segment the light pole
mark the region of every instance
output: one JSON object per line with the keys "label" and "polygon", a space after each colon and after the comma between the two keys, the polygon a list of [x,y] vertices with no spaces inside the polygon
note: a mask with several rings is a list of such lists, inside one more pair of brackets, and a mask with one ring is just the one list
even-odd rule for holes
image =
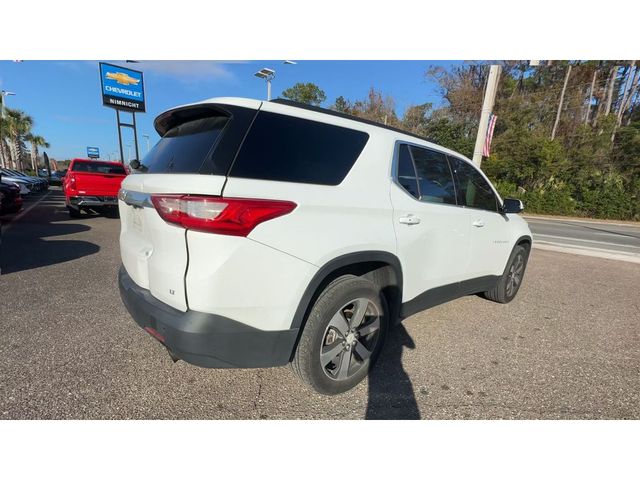
{"label": "light pole", "polygon": [[275,70],[267,68],[263,68],[254,74],[257,77],[266,80],[267,86],[267,101],[271,101],[271,81],[275,76]]}
{"label": "light pole", "polygon": [[[0,121],[0,143],[2,140],[2,129],[4,125],[5,115],[5,97],[8,96],[16,95],[15,93],[3,90],[0,93],[0,102],[1,106]],[[4,153],[4,149],[3,145],[0,145],[0,157],[2,160],[2,168],[6,167],[5,162]]]}
{"label": "light pole", "polygon": [[148,134],[142,134],[143,138],[145,138],[146,139],[147,153],[149,153],[150,147],[150,138]]}

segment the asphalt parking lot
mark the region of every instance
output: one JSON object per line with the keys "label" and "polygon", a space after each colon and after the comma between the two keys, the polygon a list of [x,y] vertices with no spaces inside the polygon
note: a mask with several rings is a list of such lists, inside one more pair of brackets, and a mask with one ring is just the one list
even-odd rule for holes
{"label": "asphalt parking lot", "polygon": [[640,264],[533,249],[522,289],[511,305],[498,305],[472,295],[410,317],[392,332],[380,362],[367,381],[340,397],[321,397],[300,384],[289,368],[246,370],[209,370],[179,362],[174,364],[159,343],[135,325],[121,303],[117,286],[119,220],[97,216],[70,220],[59,189],[55,188],[24,205],[29,210],[3,225],[0,286],[0,419],[351,419],[374,418],[469,419],[640,419]]}

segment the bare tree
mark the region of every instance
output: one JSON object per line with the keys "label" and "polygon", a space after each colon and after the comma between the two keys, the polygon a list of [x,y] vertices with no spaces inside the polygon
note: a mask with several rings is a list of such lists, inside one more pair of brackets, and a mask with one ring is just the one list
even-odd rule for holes
{"label": "bare tree", "polygon": [[[620,127],[624,113],[626,109],[627,99],[628,98],[632,83],[631,78],[632,71],[635,66],[636,61],[634,60],[630,63],[630,67],[626,69],[626,79],[624,80],[624,84],[623,95],[618,108],[616,124],[613,130],[611,137],[611,141],[614,141],[617,128]],[[633,80],[637,82],[637,78]]]}
{"label": "bare tree", "polygon": [[611,70],[610,76],[608,80],[607,86],[607,90],[605,107],[604,116],[609,115],[611,108],[613,96],[614,87],[616,82],[616,75],[618,70],[618,66],[613,66]]}
{"label": "bare tree", "polygon": [[[633,79],[630,84],[629,93],[626,98],[622,105],[621,110],[622,113],[619,113],[619,125],[621,124],[623,119],[624,114],[628,109],[630,112],[634,101],[634,97],[638,90],[638,85],[640,78],[640,70],[636,64]],[[627,124],[630,123],[631,117],[630,114],[627,119]]]}
{"label": "bare tree", "polygon": [[556,116],[551,135],[551,140],[554,140],[559,122],[563,105],[564,98],[569,79],[571,72],[572,66],[573,65],[569,64],[566,72],[563,86],[560,97],[559,104]]}
{"label": "bare tree", "polygon": [[590,87],[588,101],[586,109],[586,112],[584,120],[584,124],[587,125],[589,120],[592,101],[597,77],[598,73],[598,68],[597,66],[594,70],[592,78],[592,82]]}

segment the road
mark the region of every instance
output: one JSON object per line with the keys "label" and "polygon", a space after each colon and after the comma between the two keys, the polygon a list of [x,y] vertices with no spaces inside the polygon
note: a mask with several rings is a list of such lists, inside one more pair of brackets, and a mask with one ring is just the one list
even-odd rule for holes
{"label": "road", "polygon": [[336,397],[321,397],[300,384],[289,368],[242,370],[209,370],[171,361],[163,348],[133,322],[120,301],[115,279],[119,265],[118,220],[96,216],[77,220],[68,218],[59,189],[52,191],[24,215],[4,227],[0,258],[2,303],[0,317],[0,419],[351,419],[374,418],[470,419],[640,419],[640,267],[633,263],[534,249],[519,297],[507,305],[498,305],[473,295],[410,317],[391,333],[380,362],[367,380],[349,392]]}
{"label": "road", "polygon": [[588,254],[605,258],[617,258],[623,260],[640,262],[640,224],[622,224],[607,222],[600,222],[544,217],[536,217],[526,216],[534,237],[534,241],[539,245],[551,249],[558,247],[571,250],[575,253]]}

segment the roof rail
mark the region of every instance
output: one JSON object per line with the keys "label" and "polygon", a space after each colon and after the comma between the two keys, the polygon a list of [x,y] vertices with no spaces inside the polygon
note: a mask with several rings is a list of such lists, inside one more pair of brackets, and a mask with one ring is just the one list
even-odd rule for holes
{"label": "roof rail", "polygon": [[366,124],[371,125],[389,130],[433,143],[437,143],[432,140],[402,129],[390,126],[374,121],[341,112],[328,109],[286,99],[278,98],[279,99],[270,100],[270,102],[299,108],[325,114],[343,118]]}

